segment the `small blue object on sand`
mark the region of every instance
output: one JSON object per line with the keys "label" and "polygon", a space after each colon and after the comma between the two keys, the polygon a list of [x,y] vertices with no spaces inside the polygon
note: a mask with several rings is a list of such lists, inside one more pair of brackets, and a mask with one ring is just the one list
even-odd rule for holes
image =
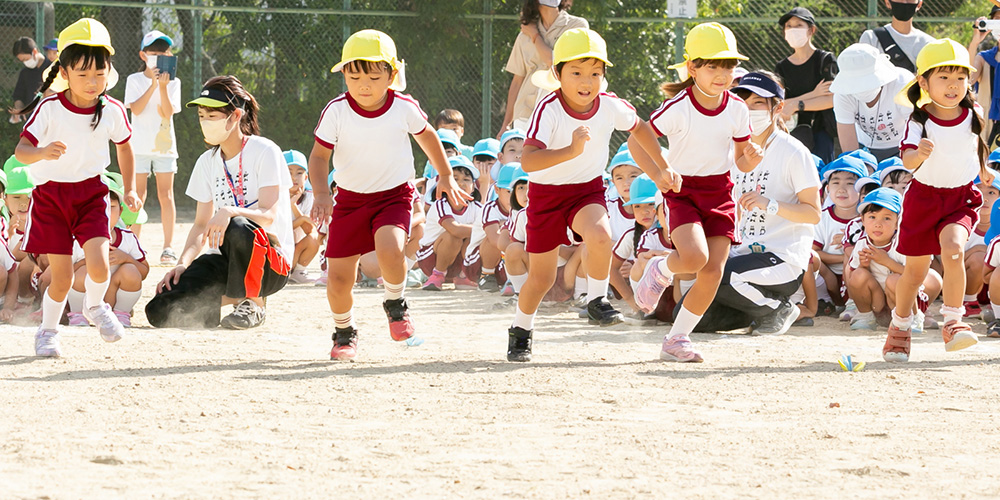
{"label": "small blue object on sand", "polygon": [[409,346],[414,347],[422,345],[424,343],[424,339],[420,337],[416,336],[412,336],[405,341],[405,342],[407,346]]}

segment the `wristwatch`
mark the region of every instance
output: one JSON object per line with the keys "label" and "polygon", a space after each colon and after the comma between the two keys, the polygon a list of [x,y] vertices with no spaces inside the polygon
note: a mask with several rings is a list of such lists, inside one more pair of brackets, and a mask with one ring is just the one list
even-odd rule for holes
{"label": "wristwatch", "polygon": [[805,107],[805,105],[804,101],[800,99],[798,102],[797,108],[798,112],[803,112]]}
{"label": "wristwatch", "polygon": [[771,199],[768,204],[766,208],[766,213],[769,215],[776,215],[779,209],[779,205],[777,201],[773,199]]}

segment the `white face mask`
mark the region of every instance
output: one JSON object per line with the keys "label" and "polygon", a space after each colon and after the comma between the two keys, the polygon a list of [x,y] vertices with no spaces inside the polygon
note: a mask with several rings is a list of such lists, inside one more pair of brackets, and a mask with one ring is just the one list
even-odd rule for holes
{"label": "white face mask", "polygon": [[751,130],[755,136],[760,135],[766,131],[773,123],[772,116],[768,110],[749,110]]}
{"label": "white face mask", "polygon": [[867,91],[853,94],[859,101],[866,104],[873,101],[879,94],[881,90],[881,87],[875,87],[877,88]]}
{"label": "white face mask", "polygon": [[792,49],[797,49],[803,47],[808,43],[809,39],[808,32],[810,28],[790,28],[785,30],[784,35],[786,41]]}
{"label": "white face mask", "polygon": [[156,67],[157,57],[156,55],[147,55],[146,62],[146,66],[148,69],[152,69]]}
{"label": "white face mask", "polygon": [[32,57],[28,60],[23,62],[24,66],[29,69],[33,69],[39,66],[40,58],[33,54],[32,53]]}
{"label": "white face mask", "polygon": [[213,120],[201,119],[200,124],[206,143],[213,145],[218,145],[225,141],[232,133],[236,127],[228,128],[229,118],[223,119]]}

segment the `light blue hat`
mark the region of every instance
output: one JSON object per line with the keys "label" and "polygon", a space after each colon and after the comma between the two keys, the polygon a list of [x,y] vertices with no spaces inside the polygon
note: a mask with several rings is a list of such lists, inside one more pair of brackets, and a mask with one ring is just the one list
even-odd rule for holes
{"label": "light blue hat", "polygon": [[868,173],[865,163],[860,159],[856,157],[845,155],[844,155],[826,165],[823,172],[823,180],[827,182],[833,173],[839,171],[845,171],[855,174],[858,178],[865,177]]}
{"label": "light blue hat", "polygon": [[881,187],[881,181],[878,177],[877,173],[862,177],[856,181],[855,185],[855,189],[860,192],[864,186],[871,184],[875,185],[877,187]]}
{"label": "light blue hat", "polygon": [[993,150],[988,157],[988,163],[1000,163],[1000,148],[996,148],[998,149]]}
{"label": "light blue hat", "polygon": [[474,181],[478,179],[480,175],[479,171],[468,158],[462,155],[447,158],[452,169],[460,167],[469,170],[472,176]]}
{"label": "light blue hat", "polygon": [[892,166],[902,166],[903,162],[899,156],[892,156],[878,163],[877,171]]}
{"label": "light blue hat", "polygon": [[630,200],[624,205],[632,205],[652,203],[653,204],[658,204],[662,201],[662,196],[654,181],[646,174],[641,174],[633,180],[629,190],[630,196]]}
{"label": "light blue hat", "polygon": [[520,163],[515,162],[508,165],[513,165],[516,167],[512,174],[510,183],[508,189],[513,189],[516,184],[521,181],[529,181],[529,176],[521,167]]}
{"label": "light blue hat", "polygon": [[863,211],[868,205],[874,204],[887,209],[897,214],[901,213],[903,196],[895,190],[891,188],[880,187],[866,195],[863,201],[858,208],[859,212]]}
{"label": "light blue hat", "polygon": [[897,171],[904,171],[909,172],[902,163],[902,161],[895,162],[891,162],[888,159],[883,161],[884,165],[880,164],[880,169],[875,172],[879,179],[883,185],[890,174]]}
{"label": "light blue hat", "polygon": [[822,172],[824,170],[825,164],[825,163],[822,158],[817,155],[813,154],[812,153],[812,158],[814,162],[814,164],[818,172]]}
{"label": "light blue hat", "polygon": [[615,167],[626,165],[633,166],[638,168],[637,164],[628,150],[627,149],[616,154],[606,169],[609,173],[613,171]]}
{"label": "light blue hat", "polygon": [[509,141],[513,139],[519,139],[524,140],[526,137],[525,133],[519,129],[514,128],[506,131],[502,135],[500,141],[500,149],[502,150],[503,146]]}
{"label": "light blue hat", "polygon": [[509,190],[515,172],[520,166],[520,164],[516,162],[506,164],[501,167],[497,175],[496,187]]}
{"label": "light blue hat", "polygon": [[497,158],[500,151],[500,142],[493,138],[481,139],[476,143],[473,149],[472,156],[489,156],[495,159]]}
{"label": "light blue hat", "polygon": [[862,148],[842,154],[841,157],[850,156],[862,160],[868,168],[873,170],[877,168],[879,164],[877,158],[866,149]]}
{"label": "light blue hat", "polygon": [[993,205],[991,209],[991,225],[984,238],[988,245],[1000,232],[1000,198]]}
{"label": "light blue hat", "polygon": [[328,175],[328,186],[332,186],[334,182],[334,178],[335,170],[333,169],[332,168]]}
{"label": "light blue hat", "polygon": [[287,165],[296,165],[308,170],[308,160],[302,152],[295,150],[289,150],[284,152],[283,153],[284,159]]}
{"label": "light blue hat", "polygon": [[436,133],[440,141],[444,144],[450,144],[454,149],[458,150],[461,144],[459,139],[457,135],[453,130],[449,129],[442,128],[437,130]]}
{"label": "light blue hat", "polygon": [[616,152],[616,155],[629,150],[628,141],[624,141],[619,147]]}

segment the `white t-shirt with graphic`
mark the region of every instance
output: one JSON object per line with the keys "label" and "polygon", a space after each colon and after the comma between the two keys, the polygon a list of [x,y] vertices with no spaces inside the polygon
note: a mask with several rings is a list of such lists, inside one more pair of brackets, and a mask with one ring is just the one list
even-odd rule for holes
{"label": "white t-shirt with graphic", "polygon": [[861,103],[854,94],[834,93],[834,113],[838,124],[855,125],[859,145],[875,149],[886,149],[897,148],[904,135],[905,125],[912,112],[912,106],[899,104],[895,100],[896,95],[913,79],[913,75],[904,69],[892,67],[896,73],[895,78],[884,85],[875,106],[869,108],[867,103]]}
{"label": "white t-shirt with graphic", "polygon": [[[146,77],[141,71],[128,76],[126,84],[125,99],[124,103],[132,112],[133,136],[131,142],[134,154],[140,156],[152,156],[172,158],[177,158],[176,138],[173,123],[173,116],[164,119],[160,116],[158,108],[161,103],[161,95],[158,85],[141,113],[137,113],[130,106],[143,95],[153,83],[153,79]],[[180,79],[176,78],[169,81],[166,88],[170,104],[173,109],[173,114],[179,113],[182,109],[181,104],[181,84]]]}

